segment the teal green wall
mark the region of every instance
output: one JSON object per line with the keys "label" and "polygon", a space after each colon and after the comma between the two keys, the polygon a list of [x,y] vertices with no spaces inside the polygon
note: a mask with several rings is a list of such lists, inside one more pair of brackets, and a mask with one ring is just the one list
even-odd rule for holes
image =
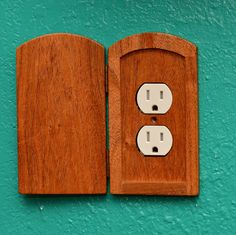
{"label": "teal green wall", "polygon": [[[0,234],[136,234],[236,234],[236,0],[211,0],[154,1],[96,0],[0,0],[0,7]],[[15,67],[15,51],[17,46],[30,39],[43,34],[57,32],[67,32],[84,35],[94,39],[103,44],[107,48],[116,41],[128,35],[146,31],[154,31],[171,33],[185,38],[198,45],[199,59],[200,130],[200,160],[201,192],[198,198],[169,197],[113,196],[109,194],[105,196],[22,196],[17,193],[17,151],[16,118]]]}

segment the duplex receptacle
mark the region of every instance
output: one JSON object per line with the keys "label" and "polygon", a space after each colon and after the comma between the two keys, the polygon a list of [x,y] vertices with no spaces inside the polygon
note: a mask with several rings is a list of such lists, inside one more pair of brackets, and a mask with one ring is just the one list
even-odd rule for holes
{"label": "duplex receptacle", "polygon": [[[165,114],[170,108],[172,104],[173,99],[171,91],[167,85],[162,83],[144,83],[139,89],[137,93],[136,100],[137,98],[137,104],[140,110],[145,114]],[[169,129],[165,126],[158,126],[160,125],[155,126],[143,126],[139,131],[137,135],[137,145],[140,152],[147,156],[164,156],[171,150],[173,140],[172,135]]]}

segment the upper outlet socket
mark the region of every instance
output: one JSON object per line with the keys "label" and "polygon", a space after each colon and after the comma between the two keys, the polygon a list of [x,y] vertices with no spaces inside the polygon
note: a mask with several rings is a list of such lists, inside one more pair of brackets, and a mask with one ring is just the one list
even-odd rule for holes
{"label": "upper outlet socket", "polygon": [[145,83],[138,89],[136,100],[137,98],[137,104],[141,111],[146,114],[165,114],[170,108],[172,104],[173,99],[171,90],[169,88],[166,84],[160,83]]}

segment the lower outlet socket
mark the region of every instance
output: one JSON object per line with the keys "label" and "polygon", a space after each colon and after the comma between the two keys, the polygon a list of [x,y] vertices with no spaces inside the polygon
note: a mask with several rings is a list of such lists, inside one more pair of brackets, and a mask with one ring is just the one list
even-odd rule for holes
{"label": "lower outlet socket", "polygon": [[138,148],[142,154],[143,153],[146,156],[164,156],[168,154],[171,149],[173,142],[173,138],[171,133],[169,129],[165,126],[156,126],[151,125],[147,126],[143,126],[139,131],[137,135],[137,144]]}

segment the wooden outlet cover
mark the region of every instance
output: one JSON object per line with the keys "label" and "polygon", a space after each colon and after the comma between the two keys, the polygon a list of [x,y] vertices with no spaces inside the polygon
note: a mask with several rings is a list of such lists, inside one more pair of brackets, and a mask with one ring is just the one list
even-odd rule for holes
{"label": "wooden outlet cover", "polygon": [[[199,191],[198,160],[198,102],[197,79],[197,51],[196,46],[185,40],[175,36],[159,33],[144,33],[131,36],[119,41],[110,47],[108,55],[109,67],[108,84],[109,82],[109,120],[110,142],[110,188],[112,194],[134,194],[157,195],[197,195]],[[136,104],[136,94],[140,86],[144,83],[154,83],[166,83],[171,90],[173,97],[173,102],[171,108],[166,114],[160,115],[148,115],[141,112]],[[145,157],[138,149],[136,143],[136,136],[141,127],[145,125],[163,125],[170,129],[173,137],[173,146],[169,153],[164,157]],[[157,120],[155,124],[152,121]]]}
{"label": "wooden outlet cover", "polygon": [[52,34],[36,38],[20,46],[17,50],[17,99],[18,121],[18,162],[19,192],[23,194],[102,194],[106,193],[106,154],[105,119],[105,100],[104,47],[92,40],[81,36],[68,34]]}

